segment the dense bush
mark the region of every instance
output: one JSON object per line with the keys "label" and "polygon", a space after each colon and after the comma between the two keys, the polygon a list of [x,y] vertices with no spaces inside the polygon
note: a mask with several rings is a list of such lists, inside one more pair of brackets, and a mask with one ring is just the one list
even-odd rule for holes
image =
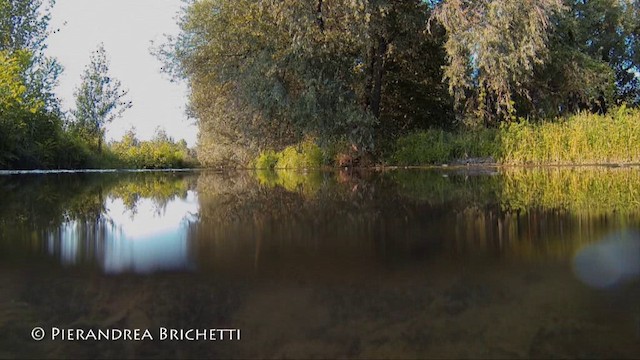
{"label": "dense bush", "polygon": [[249,168],[262,169],[307,169],[320,168],[327,163],[325,154],[321,148],[312,140],[307,140],[299,144],[289,146],[279,152],[268,150],[263,152],[249,164]]}

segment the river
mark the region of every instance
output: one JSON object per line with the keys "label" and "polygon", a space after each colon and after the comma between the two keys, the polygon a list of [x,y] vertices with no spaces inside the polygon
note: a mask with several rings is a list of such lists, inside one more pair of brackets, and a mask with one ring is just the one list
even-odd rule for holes
{"label": "river", "polygon": [[[371,171],[190,172],[2,173],[0,179],[0,358],[528,358],[640,358],[640,168],[585,167],[581,168],[448,169]],[[137,329],[151,337],[129,338],[113,334]]]}

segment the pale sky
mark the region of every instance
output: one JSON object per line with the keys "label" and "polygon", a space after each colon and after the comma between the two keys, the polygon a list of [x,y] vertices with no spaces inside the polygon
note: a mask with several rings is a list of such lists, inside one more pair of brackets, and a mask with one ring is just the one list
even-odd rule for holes
{"label": "pale sky", "polygon": [[191,147],[196,144],[197,128],[185,114],[187,95],[186,85],[171,83],[166,75],[160,73],[161,63],[149,52],[151,41],[162,42],[165,34],[177,34],[179,30],[175,18],[182,4],[181,0],[57,0],[52,12],[51,29],[61,29],[49,36],[47,53],[57,58],[64,69],[57,92],[65,109],[74,107],[73,91],[80,84],[80,76],[92,52],[103,41],[110,63],[110,74],[121,81],[122,85],[129,90],[129,100],[133,101],[133,107],[125,112],[122,118],[114,121],[107,127],[107,140],[120,139],[124,132],[134,126],[140,139],[146,140],[152,137],[157,127],[162,127],[176,140],[184,138]]}

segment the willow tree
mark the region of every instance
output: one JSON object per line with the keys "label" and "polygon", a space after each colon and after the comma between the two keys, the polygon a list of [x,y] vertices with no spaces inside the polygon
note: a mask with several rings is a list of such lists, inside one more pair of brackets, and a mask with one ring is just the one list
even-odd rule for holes
{"label": "willow tree", "polygon": [[447,30],[447,48],[448,60],[445,76],[459,105],[483,119],[509,118],[513,114],[538,117],[549,117],[581,110],[604,111],[607,104],[615,102],[640,103],[640,0],[580,0],[506,1],[488,0],[478,1],[448,0],[439,4],[435,16]]}
{"label": "willow tree", "polygon": [[358,101],[358,90],[353,84],[363,83],[365,74],[359,67],[358,56],[363,52],[360,13],[351,10],[364,6],[364,1],[279,1],[271,0],[249,1],[199,0],[186,8],[181,21],[182,33],[160,52],[180,77],[187,78],[191,89],[190,110],[197,119],[200,127],[199,156],[204,164],[221,161],[228,163],[245,164],[256,151],[266,148],[281,148],[309,136],[326,139],[346,133],[353,141],[364,144],[370,142],[370,130],[375,119],[363,110]]}
{"label": "willow tree", "polygon": [[[212,159],[227,159],[234,163],[245,163],[258,149],[281,148],[309,136],[321,143],[345,141],[362,151],[372,151],[375,141],[375,132],[388,129],[379,125],[381,121],[403,118],[400,112],[410,113],[407,107],[400,111],[395,105],[410,97],[416,83],[423,90],[430,82],[422,83],[421,74],[426,74],[418,64],[421,55],[426,53],[422,36],[430,36],[424,32],[429,7],[419,0],[401,2],[386,0],[262,0],[256,1],[196,0],[186,7],[180,23],[183,32],[158,51],[166,61],[169,70],[188,81],[191,89],[190,108],[200,126],[199,155],[203,163],[212,165]],[[404,82],[399,77],[409,73],[413,77]],[[428,65],[439,69],[439,63],[435,61]]]}
{"label": "willow tree", "polygon": [[529,99],[528,84],[533,80],[535,67],[544,63],[548,56],[548,39],[554,25],[551,17],[564,11],[565,7],[562,0],[481,0],[477,1],[457,0],[448,0],[441,3],[434,12],[434,16],[447,31],[447,40],[445,45],[448,61],[444,75],[449,84],[450,91],[458,104],[468,111],[474,111],[477,117],[486,120],[499,118],[508,120],[516,111],[514,96]]}

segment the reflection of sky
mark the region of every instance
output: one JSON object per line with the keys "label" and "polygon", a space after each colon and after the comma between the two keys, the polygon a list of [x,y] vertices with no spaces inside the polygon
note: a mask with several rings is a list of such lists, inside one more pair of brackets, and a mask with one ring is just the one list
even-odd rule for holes
{"label": "reflection of sky", "polygon": [[189,223],[195,220],[199,209],[196,192],[190,191],[185,199],[173,199],[160,208],[153,200],[144,198],[137,200],[135,212],[128,209],[121,198],[108,198],[105,203],[106,212],[102,215],[106,221],[101,221],[93,231],[88,231],[76,221],[68,222],[61,228],[59,247],[57,252],[54,240],[49,242],[49,253],[58,253],[64,264],[76,264],[81,257],[100,264],[106,273],[121,273],[125,272],[148,273],[164,270],[178,270],[192,267],[189,255],[187,232]]}

